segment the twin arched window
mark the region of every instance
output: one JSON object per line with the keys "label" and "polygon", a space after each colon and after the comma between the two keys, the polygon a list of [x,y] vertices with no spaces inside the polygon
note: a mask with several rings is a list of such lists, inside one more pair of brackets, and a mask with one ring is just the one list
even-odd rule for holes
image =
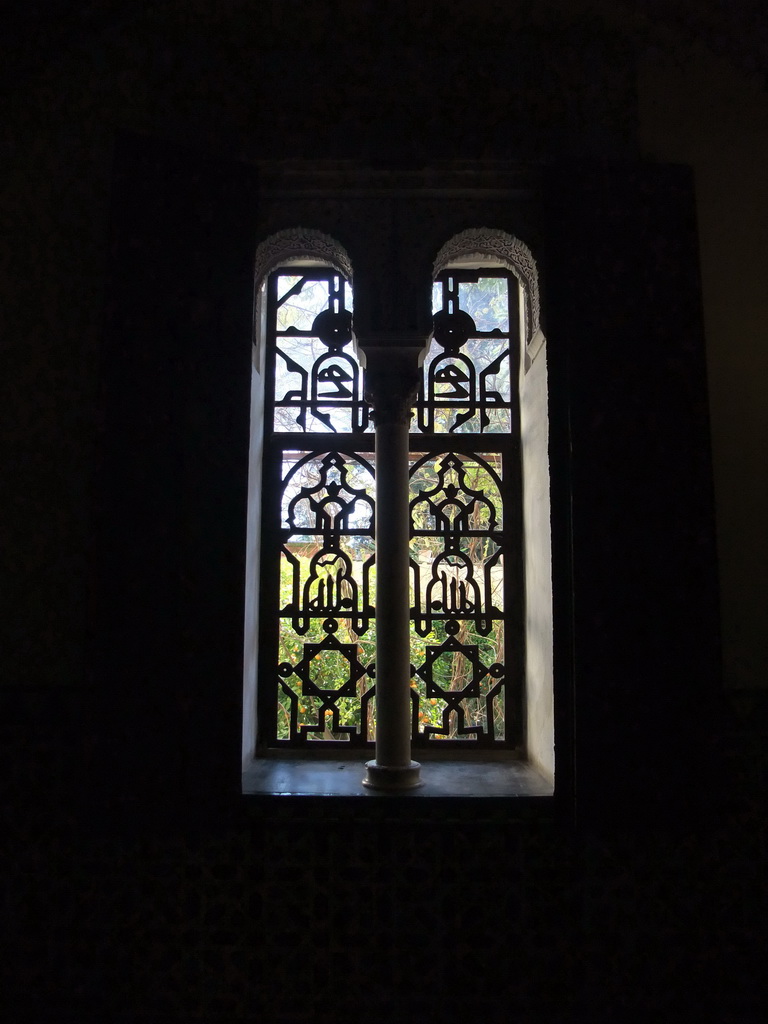
{"label": "twin arched window", "polygon": [[[354,336],[354,287],[351,262],[340,245],[321,233],[297,230],[273,236],[259,247],[256,264],[257,314],[252,441],[249,589],[246,630],[246,716],[259,717],[257,747],[365,747],[373,743],[376,728],[375,603],[375,551],[376,468],[372,411],[364,392],[365,351]],[[456,235],[437,255],[433,288],[434,331],[425,346],[410,431],[410,593],[402,596],[410,608],[412,744],[417,748],[500,748],[531,754],[531,709],[541,685],[530,678],[527,648],[531,601],[526,595],[526,461],[521,398],[526,372],[542,348],[536,267],[528,248],[506,233],[477,230]],[[258,677],[258,711],[253,704],[253,677]]]}

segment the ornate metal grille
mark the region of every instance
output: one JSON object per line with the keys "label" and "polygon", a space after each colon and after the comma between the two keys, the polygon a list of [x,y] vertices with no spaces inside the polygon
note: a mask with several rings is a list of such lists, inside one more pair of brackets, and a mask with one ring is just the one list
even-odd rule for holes
{"label": "ornate metal grille", "polygon": [[[375,475],[371,413],[363,397],[362,370],[351,346],[351,290],[341,275],[331,268],[288,266],[268,278],[263,493],[259,690],[262,743],[280,746],[370,746],[375,735],[375,560],[374,553]],[[520,739],[522,687],[522,618],[518,373],[519,355],[517,285],[505,270],[445,272],[435,285],[435,331],[424,367],[411,442],[411,590],[412,730],[414,745],[515,746]]]}
{"label": "ornate metal grille", "polygon": [[495,271],[444,271],[434,288],[434,338],[426,358],[417,409],[417,433],[411,435],[411,483],[412,655],[415,671],[412,685],[413,745],[430,746],[434,741],[514,746],[521,740],[522,663],[522,550],[518,396],[519,338],[518,288],[509,272]]}
{"label": "ornate metal grille", "polygon": [[360,744],[372,740],[374,724],[372,665],[375,650],[373,594],[375,498],[369,408],[363,397],[362,369],[351,346],[351,290],[342,276],[331,268],[290,267],[274,272],[268,279],[263,493],[280,497],[263,503],[260,651],[260,704],[272,743],[302,746],[313,741]]}
{"label": "ornate metal grille", "polygon": [[351,299],[351,290],[340,274],[330,271],[306,271],[291,274],[279,272],[271,277],[281,290],[271,298],[274,321],[273,369],[272,378],[273,429],[277,432],[335,432],[356,433],[365,431],[369,422],[368,404],[363,399],[362,372],[358,359],[348,349],[352,340],[352,312],[346,305]]}

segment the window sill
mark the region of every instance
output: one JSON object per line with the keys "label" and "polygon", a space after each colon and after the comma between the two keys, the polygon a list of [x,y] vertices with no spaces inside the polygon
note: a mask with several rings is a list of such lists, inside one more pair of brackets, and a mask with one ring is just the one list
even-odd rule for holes
{"label": "window sill", "polygon": [[393,793],[363,786],[364,760],[322,759],[300,759],[293,757],[268,757],[255,760],[242,774],[242,791],[245,796],[280,797],[333,797],[419,801],[427,799],[533,800],[549,803],[554,794],[554,786],[525,761],[505,761],[477,758],[469,759],[423,760],[421,774],[423,784],[417,788]]}

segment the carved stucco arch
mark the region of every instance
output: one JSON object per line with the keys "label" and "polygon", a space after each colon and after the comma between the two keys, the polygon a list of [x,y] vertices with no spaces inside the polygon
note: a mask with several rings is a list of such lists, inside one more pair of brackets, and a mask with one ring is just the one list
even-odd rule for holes
{"label": "carved stucco arch", "polygon": [[282,230],[270,236],[259,244],[256,250],[254,272],[256,289],[271,271],[293,260],[315,260],[330,266],[352,283],[352,266],[351,261],[344,247],[332,237],[318,230],[297,227]]}
{"label": "carved stucco arch", "polygon": [[540,303],[537,265],[529,247],[518,238],[502,230],[483,228],[472,228],[455,235],[439,250],[433,266],[433,276],[436,277],[450,266],[462,263],[492,263],[505,266],[516,276],[521,285],[524,295],[524,326],[525,348],[529,361],[533,361],[545,340],[540,324]]}

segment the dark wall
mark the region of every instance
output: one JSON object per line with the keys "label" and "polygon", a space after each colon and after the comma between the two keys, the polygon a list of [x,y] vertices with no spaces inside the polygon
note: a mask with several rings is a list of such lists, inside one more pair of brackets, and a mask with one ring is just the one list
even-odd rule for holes
{"label": "dark wall", "polygon": [[[643,166],[636,160],[632,49],[625,34],[593,18],[559,22],[505,12],[491,4],[448,18],[440,5],[376,20],[379,5],[343,5],[345,19],[287,3],[228,18],[204,6],[118,17],[61,5],[60,20],[31,21],[20,29],[7,122],[18,258],[2,267],[10,314],[9,437],[15,457],[5,529],[13,574],[0,718],[5,772],[5,992],[17,1017],[58,1020],[511,1020],[762,1019],[761,940],[765,906],[764,719],[719,696],[707,423],[691,180],[685,169]],[[258,228],[258,157],[394,160],[516,158],[537,169],[551,378],[561,737],[566,736],[568,807],[556,819],[520,819],[515,810],[436,805],[416,814],[392,804],[281,800],[245,804],[239,796],[239,672],[244,528],[250,259]]]}

